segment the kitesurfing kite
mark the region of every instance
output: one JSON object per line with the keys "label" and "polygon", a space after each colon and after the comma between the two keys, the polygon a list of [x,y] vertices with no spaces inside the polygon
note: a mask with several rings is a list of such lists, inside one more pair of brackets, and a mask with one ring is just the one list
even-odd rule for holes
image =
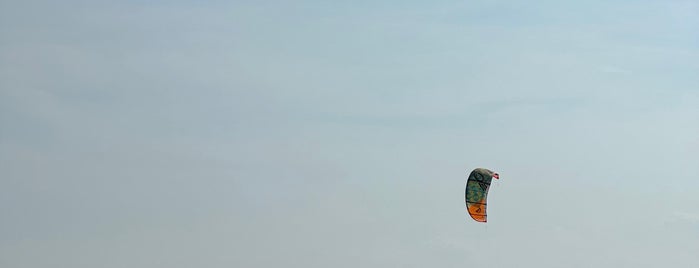
{"label": "kitesurfing kite", "polygon": [[467,181],[465,192],[465,200],[468,213],[475,221],[482,222],[487,222],[487,215],[486,211],[487,203],[487,196],[492,178],[499,179],[499,174],[490,170],[482,168],[475,168],[470,174]]}

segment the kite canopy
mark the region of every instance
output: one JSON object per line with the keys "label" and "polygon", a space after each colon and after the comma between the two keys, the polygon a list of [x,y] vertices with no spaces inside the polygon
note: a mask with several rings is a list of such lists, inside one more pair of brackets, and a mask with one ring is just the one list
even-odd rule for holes
{"label": "kite canopy", "polygon": [[498,174],[490,170],[482,168],[476,168],[469,175],[465,191],[465,198],[468,214],[475,220],[479,222],[487,222],[487,215],[486,211],[487,203],[487,195],[493,177],[497,179],[500,178]]}

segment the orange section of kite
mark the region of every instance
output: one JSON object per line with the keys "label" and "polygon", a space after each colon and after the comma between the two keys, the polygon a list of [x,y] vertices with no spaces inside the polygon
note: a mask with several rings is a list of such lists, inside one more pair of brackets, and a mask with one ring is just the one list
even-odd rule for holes
{"label": "orange section of kite", "polygon": [[467,209],[471,217],[475,220],[479,222],[487,222],[486,208],[486,204],[476,203],[472,203],[467,205]]}

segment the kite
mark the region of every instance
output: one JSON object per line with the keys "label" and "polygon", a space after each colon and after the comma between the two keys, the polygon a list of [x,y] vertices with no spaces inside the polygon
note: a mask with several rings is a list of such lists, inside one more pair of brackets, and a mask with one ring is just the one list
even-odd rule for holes
{"label": "kite", "polygon": [[481,168],[475,168],[470,174],[468,178],[465,190],[465,200],[468,213],[475,221],[482,222],[487,222],[487,215],[486,211],[487,203],[487,196],[492,178],[499,179],[499,174],[487,169]]}

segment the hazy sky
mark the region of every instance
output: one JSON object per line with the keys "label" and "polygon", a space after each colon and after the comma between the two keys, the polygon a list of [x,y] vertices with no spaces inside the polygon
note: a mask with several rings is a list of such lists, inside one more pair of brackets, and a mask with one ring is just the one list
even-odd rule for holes
{"label": "hazy sky", "polygon": [[[69,267],[73,268],[114,267],[422,267],[699,267],[699,26],[699,3],[695,1],[463,1],[69,1],[0,1],[0,267]],[[489,193],[488,224],[474,223],[465,212],[463,189],[468,172],[475,167],[486,167],[502,174]]]}

